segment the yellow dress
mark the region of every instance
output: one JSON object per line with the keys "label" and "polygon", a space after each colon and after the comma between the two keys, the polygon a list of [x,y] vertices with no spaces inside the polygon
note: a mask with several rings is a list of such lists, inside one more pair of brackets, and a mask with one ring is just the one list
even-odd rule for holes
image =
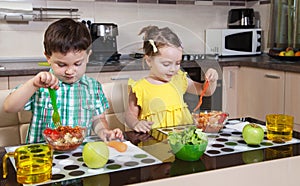
{"label": "yellow dress", "polygon": [[145,120],[154,122],[152,128],[168,127],[187,124],[193,124],[192,116],[189,110],[187,105],[184,101],[183,96],[187,89],[188,84],[186,72],[182,72],[181,69],[172,79],[170,82],[160,85],[152,84],[144,78],[140,80],[136,81],[131,79],[128,81],[128,85],[131,86],[132,90],[135,94],[137,98],[137,105],[139,105],[141,109],[139,116],[139,120]]}

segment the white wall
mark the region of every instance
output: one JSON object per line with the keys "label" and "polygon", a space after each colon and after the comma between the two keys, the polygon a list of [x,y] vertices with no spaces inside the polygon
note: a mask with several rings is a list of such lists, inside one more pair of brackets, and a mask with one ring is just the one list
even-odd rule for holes
{"label": "white wall", "polygon": [[[66,8],[78,8],[81,18],[94,18],[94,22],[107,23],[114,23],[118,25],[119,31],[119,36],[117,37],[118,45],[118,49],[120,53],[138,52],[141,46],[141,38],[138,33],[142,27],[150,25],[168,26],[178,34],[182,41],[186,53],[204,53],[204,32],[206,28],[226,28],[227,18],[228,11],[232,8],[237,8],[239,7],[219,6],[181,5],[167,5],[147,4],[125,3],[109,3],[99,2],[73,1],[41,1],[33,0],[33,7]],[[42,21],[29,21],[31,22],[18,24],[12,23],[0,22],[0,59],[9,59],[14,58],[18,59],[27,58],[43,58],[43,34],[46,28],[52,22]],[[262,24],[262,28],[266,31],[268,27],[269,9],[269,5],[255,5],[253,8],[261,14]]]}

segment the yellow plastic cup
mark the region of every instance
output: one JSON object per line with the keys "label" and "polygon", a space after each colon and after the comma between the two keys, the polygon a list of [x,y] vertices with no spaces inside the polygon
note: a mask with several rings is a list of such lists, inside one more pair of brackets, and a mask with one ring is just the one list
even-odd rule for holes
{"label": "yellow plastic cup", "polygon": [[267,134],[267,138],[272,141],[279,142],[283,142],[292,140],[293,129],[294,121],[294,117],[292,116],[287,115],[283,114],[270,114],[266,116],[266,122]]}
{"label": "yellow plastic cup", "polygon": [[48,180],[51,178],[52,172],[53,150],[49,145],[45,144],[30,144],[32,145],[27,145],[19,147],[13,152],[9,152],[4,155],[3,160],[3,178],[6,178],[7,174],[7,157],[14,157],[15,161],[16,170],[17,176],[17,182],[23,184],[29,184],[40,183]]}

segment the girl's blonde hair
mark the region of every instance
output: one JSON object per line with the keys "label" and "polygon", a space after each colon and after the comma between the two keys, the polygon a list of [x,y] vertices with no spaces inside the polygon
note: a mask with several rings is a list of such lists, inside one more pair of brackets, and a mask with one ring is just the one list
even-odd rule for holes
{"label": "girl's blonde hair", "polygon": [[162,28],[158,28],[157,26],[149,26],[142,28],[142,29],[139,34],[139,35],[144,34],[143,41],[144,39],[143,48],[145,55],[152,56],[159,55],[159,48],[161,48],[167,46],[178,47],[182,47],[181,42],[179,38],[170,28],[166,27]]}

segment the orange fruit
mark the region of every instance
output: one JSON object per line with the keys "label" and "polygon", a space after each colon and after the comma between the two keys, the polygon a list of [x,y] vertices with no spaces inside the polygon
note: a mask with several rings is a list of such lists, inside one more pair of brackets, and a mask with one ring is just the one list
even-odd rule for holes
{"label": "orange fruit", "polygon": [[295,56],[300,56],[300,51],[297,51],[295,54]]}

